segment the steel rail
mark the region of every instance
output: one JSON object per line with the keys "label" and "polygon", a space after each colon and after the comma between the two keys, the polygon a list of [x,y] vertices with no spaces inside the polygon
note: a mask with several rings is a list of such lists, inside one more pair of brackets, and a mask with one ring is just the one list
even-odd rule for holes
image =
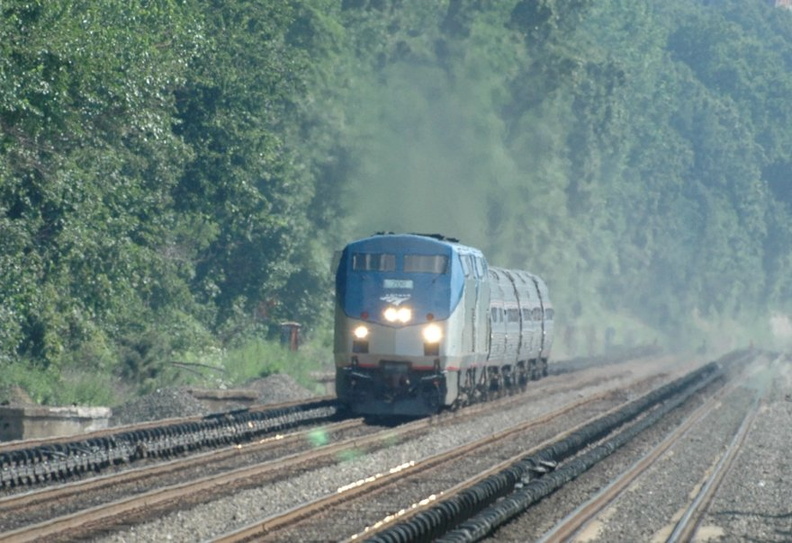
{"label": "steel rail", "polygon": [[[5,516],[13,514],[17,511],[34,507],[46,506],[51,503],[70,499],[88,492],[95,492],[122,484],[127,484],[156,478],[164,475],[186,470],[201,465],[218,462],[235,457],[252,454],[278,446],[285,446],[303,440],[316,429],[312,428],[290,434],[265,437],[259,441],[195,455],[187,458],[170,461],[152,466],[134,468],[115,474],[106,475],[53,487],[0,498],[0,512]],[[323,427],[328,432],[340,431],[363,425],[363,419],[351,419]]]}
{"label": "steel rail", "polygon": [[[320,512],[375,491],[396,481],[431,469],[481,448],[487,447],[536,427],[547,423],[574,410],[612,395],[614,391],[607,391],[590,397],[574,401],[558,409],[481,439],[418,461],[399,466],[386,473],[378,474],[349,485],[333,494],[327,495],[279,514],[260,520],[233,532],[213,539],[213,543],[234,543],[255,540],[292,525]],[[474,478],[477,481],[517,458],[522,458],[527,454],[523,452]],[[441,493],[444,498],[459,491],[463,485]],[[396,519],[391,519],[378,525],[378,530]],[[576,431],[572,429],[559,434],[564,435]],[[424,500],[427,504],[433,501],[432,496]],[[370,529],[366,535],[370,535]]]}
{"label": "steel rail", "polygon": [[638,477],[644,473],[662,456],[673,446],[677,444],[696,425],[718,407],[722,398],[735,389],[737,385],[730,385],[729,390],[721,389],[687,417],[684,423],[678,427],[661,442],[601,491],[579,507],[539,539],[536,543],[561,543],[569,540],[596,516],[600,513],[628,488]]}
{"label": "steel rail", "polygon": [[[161,510],[177,502],[180,495],[188,495],[194,499],[198,494],[206,495],[213,494],[215,488],[233,486],[234,476],[230,475],[227,480],[220,480],[216,477],[209,478],[205,487],[203,480],[156,492],[141,499],[121,500],[108,506],[100,506],[93,510],[66,516],[39,525],[0,535],[0,541],[33,541],[41,537],[60,536],[90,532],[91,528],[116,519],[140,518],[141,512],[149,506],[140,507],[134,504],[135,500],[147,501],[153,510]],[[461,410],[416,422],[420,426],[433,425],[449,417],[468,417],[483,411],[502,409],[510,404],[531,401],[530,395],[517,394]],[[266,465],[260,470],[239,470],[237,479],[248,479],[252,477],[265,477],[277,471],[283,471],[288,465],[278,461],[275,467]],[[362,440],[357,438],[335,446],[339,448],[354,446],[361,447],[366,446]],[[575,387],[566,386],[562,383],[557,383],[559,390],[589,386],[590,382],[586,381],[582,384],[578,383]],[[332,457],[331,445],[318,450],[319,458],[322,451]],[[656,379],[658,374],[642,379],[635,379],[634,383]],[[617,376],[609,375],[605,380],[624,378],[627,374],[621,373]],[[392,439],[394,431],[388,430],[386,439]],[[262,406],[262,410],[275,409],[277,406]],[[299,459],[293,458],[294,465],[299,465]],[[310,461],[313,457],[303,457],[303,461]],[[602,375],[593,380],[602,382]],[[375,444],[377,439],[373,438],[370,444]]]}
{"label": "steel rail", "polygon": [[[46,437],[9,441],[0,443],[0,453],[10,452],[15,450],[28,449],[50,445],[76,443],[96,438],[102,438],[124,433],[194,422],[199,422],[213,415],[219,415],[223,413],[214,413],[210,415],[195,415],[183,417],[175,417],[116,426],[75,435]],[[255,405],[245,409],[250,412],[255,413],[290,408],[298,405],[324,401],[330,401],[336,399],[332,396],[328,395],[307,399],[295,400],[274,404]]]}
{"label": "steel rail", "polygon": [[[437,424],[437,418],[425,418],[391,429],[382,430],[371,436],[353,438],[306,452],[296,454],[267,463],[238,469],[223,474],[206,477],[191,482],[152,491],[136,496],[57,518],[0,535],[0,542],[17,543],[38,541],[43,538],[68,537],[87,532],[98,526],[127,521],[134,517],[145,516],[144,511],[163,511],[187,497],[194,501],[199,497],[220,493],[224,488],[232,488],[244,481],[258,480],[278,475],[308,463],[337,458],[337,453],[352,448],[369,448],[392,441],[394,437],[406,438],[411,434],[419,434]],[[455,413],[451,420],[466,418],[495,407],[495,401]],[[507,404],[520,401],[519,395],[502,399]]]}
{"label": "steel rail", "polygon": [[711,362],[614,409],[605,415],[595,417],[567,437],[558,439],[533,455],[521,455],[516,462],[476,485],[461,492],[459,496],[447,497],[424,511],[372,535],[369,541],[423,541],[433,539],[440,541],[477,541],[486,537],[499,526],[522,512],[528,507],[575,478],[674,409],[697,391],[719,379],[723,375],[717,363]]}
{"label": "steel rail", "polygon": [[761,401],[755,398],[738,431],[717,464],[713,472],[705,477],[705,481],[700,490],[681,518],[668,538],[666,543],[675,543],[683,541],[692,541],[701,520],[707,512],[725,476],[731,469],[760,410]]}

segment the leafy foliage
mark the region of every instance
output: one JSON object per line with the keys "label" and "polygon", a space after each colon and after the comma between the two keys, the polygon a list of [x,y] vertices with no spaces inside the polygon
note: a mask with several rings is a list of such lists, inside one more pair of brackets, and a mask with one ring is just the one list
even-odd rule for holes
{"label": "leafy foliage", "polygon": [[[563,330],[600,329],[605,315],[618,324],[623,343],[654,335],[696,340],[728,321],[761,323],[769,313],[792,311],[792,169],[792,14],[762,2],[673,0],[638,4],[625,0],[443,0],[255,0],[62,1],[12,0],[0,4],[0,367],[16,369],[26,364],[47,377],[107,372],[143,388],[185,378],[178,364],[255,347],[282,320],[299,320],[316,337],[326,332],[333,299],[328,267],[333,249],[349,238],[381,230],[443,232],[482,248],[495,264],[532,269],[549,280]],[[79,384],[87,397],[97,392]]]}

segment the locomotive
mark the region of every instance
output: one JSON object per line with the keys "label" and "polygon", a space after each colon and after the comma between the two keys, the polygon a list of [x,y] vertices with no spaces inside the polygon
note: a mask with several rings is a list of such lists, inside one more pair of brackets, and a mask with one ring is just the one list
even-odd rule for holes
{"label": "locomotive", "polygon": [[339,255],[336,277],[334,356],[336,371],[336,392],[339,402],[351,412],[366,416],[425,416],[517,389],[545,375],[553,339],[553,310],[547,287],[541,278],[529,272],[490,267],[480,250],[461,244],[458,240],[435,234],[378,234],[349,243]]}

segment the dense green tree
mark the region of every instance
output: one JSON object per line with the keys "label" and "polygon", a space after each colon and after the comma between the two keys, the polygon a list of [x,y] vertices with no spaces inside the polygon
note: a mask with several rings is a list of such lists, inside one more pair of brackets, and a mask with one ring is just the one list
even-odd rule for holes
{"label": "dense green tree", "polygon": [[170,224],[169,191],[188,152],[172,131],[173,91],[183,80],[185,60],[199,41],[189,8],[170,2],[78,2],[10,1],[1,5],[0,153],[3,159],[0,207],[4,224],[4,258],[8,260],[3,279],[5,326],[13,335],[0,347],[5,353],[24,354],[47,365],[95,333],[102,334],[139,319],[140,312],[164,296],[174,295],[172,285],[154,284],[161,269],[161,244]]}
{"label": "dense green tree", "polygon": [[188,81],[178,93],[179,123],[175,130],[194,151],[194,156],[174,192],[175,209],[201,222],[201,228],[184,232],[178,244],[193,263],[192,290],[201,302],[214,310],[209,326],[231,330],[265,324],[275,318],[309,318],[311,314],[299,309],[301,297],[283,299],[282,290],[291,276],[301,270],[310,275],[317,273],[310,261],[298,261],[294,254],[309,241],[312,223],[307,209],[314,196],[314,182],[306,159],[298,155],[291,139],[300,118],[299,104],[305,94],[308,60],[305,50],[288,42],[298,20],[298,4],[293,2],[216,1],[211,16],[206,18],[206,30],[211,42],[202,55],[191,62]]}
{"label": "dense green tree", "polygon": [[329,318],[332,297],[328,263],[346,239],[380,230],[442,232],[482,248],[494,264],[532,269],[547,278],[559,309],[559,327],[598,326],[604,314],[638,322],[654,331],[695,335],[696,327],[731,319],[749,321],[770,311],[792,311],[792,104],[792,14],[760,1],[481,0],[236,0],[80,1],[11,0],[0,3],[0,364],[26,359],[43,368],[116,366],[127,379],[142,382],[160,379],[168,361],[215,346],[235,345],[288,318],[316,328]]}

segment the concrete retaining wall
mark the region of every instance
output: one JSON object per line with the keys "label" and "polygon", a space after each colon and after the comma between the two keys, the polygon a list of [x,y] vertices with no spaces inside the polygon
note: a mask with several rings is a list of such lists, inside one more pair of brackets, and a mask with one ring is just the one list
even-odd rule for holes
{"label": "concrete retaining wall", "polygon": [[104,407],[45,407],[41,406],[25,407],[17,407],[1,406],[0,411],[0,441],[5,441],[75,435],[107,428],[110,417],[112,413],[110,408]]}

